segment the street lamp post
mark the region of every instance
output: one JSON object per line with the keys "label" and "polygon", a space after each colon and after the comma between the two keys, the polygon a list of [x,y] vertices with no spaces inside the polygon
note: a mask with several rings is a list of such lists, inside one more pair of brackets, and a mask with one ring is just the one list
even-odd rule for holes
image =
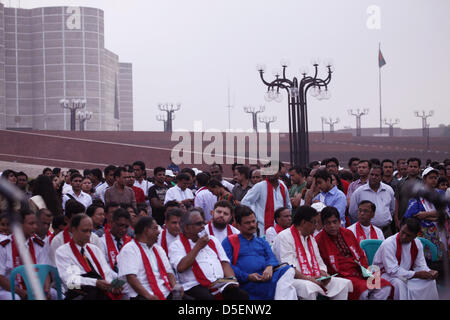
{"label": "street lamp post", "polygon": [[289,63],[285,60],[281,61],[282,71],[274,71],[275,80],[269,82],[264,79],[265,66],[262,65],[256,66],[262,81],[267,87],[265,98],[268,101],[282,102],[282,94],[279,89],[286,90],[288,97],[289,140],[290,148],[290,163],[295,165],[306,166],[309,162],[309,144],[308,129],[307,106],[307,92],[311,88],[311,95],[320,100],[325,99],[329,99],[331,95],[328,89],[328,85],[331,81],[332,69],[332,63],[325,63],[328,70],[327,78],[323,79],[318,78],[318,71],[319,61],[311,61],[314,68],[313,76],[309,76],[306,67],[299,70],[302,77],[299,81],[296,76],[291,80],[286,78],[286,69]]}
{"label": "street lamp post", "polygon": [[67,109],[70,110],[71,117],[70,128],[71,131],[76,131],[75,127],[76,111],[79,109],[83,109],[86,105],[86,100],[80,99],[70,99],[72,100],[64,99],[60,99],[60,104],[63,109]]}
{"label": "street lamp post", "polygon": [[330,126],[330,133],[334,133],[334,125],[340,122],[340,119],[338,118],[334,120],[330,117],[329,120],[325,120],[327,119],[325,118],[324,122]]}
{"label": "street lamp post", "polygon": [[427,118],[432,116],[434,115],[434,111],[432,110],[427,113],[424,111],[423,111],[420,113],[417,111],[414,112],[415,116],[421,118],[422,118],[422,125],[423,133],[423,137],[427,137],[427,129],[428,125],[427,122]]}
{"label": "street lamp post", "polygon": [[275,116],[269,117],[261,116],[260,115],[259,120],[261,123],[265,123],[266,128],[266,132],[269,133],[270,133],[270,124],[276,121],[277,119],[277,117]]}
{"label": "street lamp post", "polygon": [[356,117],[356,134],[359,138],[361,135],[361,117],[368,114],[369,110],[370,109],[366,109],[360,110],[359,108],[355,111],[357,112],[353,112],[353,109],[348,110],[349,115],[351,115]]}
{"label": "street lamp post", "polygon": [[[168,132],[168,126],[167,115],[161,114],[159,115],[157,115],[156,118],[157,121],[162,121],[164,126],[164,132]],[[171,119],[172,121],[175,120],[175,114],[172,114],[172,119]]]}
{"label": "street lamp post", "polygon": [[173,128],[172,124],[172,120],[174,120],[174,112],[179,111],[181,108],[181,104],[179,103],[175,104],[171,103],[161,104],[162,103],[158,104],[158,108],[162,111],[165,111],[167,114],[167,126],[166,131],[168,132],[172,132]]}
{"label": "street lamp post", "polygon": [[395,119],[394,122],[391,118],[388,122],[386,118],[385,117],[384,122],[388,127],[389,125],[389,136],[392,137],[394,136],[394,126],[400,123],[399,119]]}
{"label": "street lamp post", "polygon": [[84,131],[85,129],[85,122],[90,120],[92,118],[93,114],[92,112],[85,110],[79,110],[76,115],[78,120],[79,120],[80,131]]}
{"label": "street lamp post", "polygon": [[265,106],[255,107],[249,106],[245,106],[244,108],[244,112],[252,114],[253,130],[256,132],[258,132],[257,123],[257,117],[258,113],[261,113],[265,111]]}

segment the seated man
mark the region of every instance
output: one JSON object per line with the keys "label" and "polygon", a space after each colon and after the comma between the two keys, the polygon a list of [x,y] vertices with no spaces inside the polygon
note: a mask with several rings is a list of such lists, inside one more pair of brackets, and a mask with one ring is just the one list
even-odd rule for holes
{"label": "seated man", "polygon": [[296,210],[293,220],[293,225],[279,234],[275,241],[279,249],[278,254],[279,261],[291,265],[295,267],[295,279],[292,284],[296,288],[298,297],[307,300],[315,300],[319,294],[326,296],[334,300],[347,300],[348,292],[353,290],[351,281],[343,278],[335,277],[320,281],[316,279],[329,276],[327,268],[322,259],[316,242],[313,236],[319,217],[318,212],[314,209],[308,206],[300,206]]}
{"label": "seated man", "polygon": [[248,292],[250,299],[259,300],[297,300],[297,296],[294,288],[291,284],[294,277],[294,269],[287,265],[277,268],[279,263],[272,251],[268,242],[261,238],[255,237],[257,226],[256,216],[249,207],[243,206],[238,206],[235,211],[236,223],[241,232],[239,235],[234,235],[230,236],[223,241],[223,247],[229,258],[232,262],[232,267],[242,288]]}
{"label": "seated man", "polygon": [[358,242],[362,240],[369,239],[375,239],[384,240],[385,238],[383,233],[381,229],[371,224],[371,219],[375,216],[376,205],[372,202],[368,200],[364,200],[359,203],[357,217],[358,221],[349,227],[347,229],[353,232]]}
{"label": "seated man", "polygon": [[109,229],[106,229],[104,235],[100,239],[105,256],[106,259],[112,269],[116,272],[118,272],[117,263],[117,257],[120,251],[126,243],[132,240],[130,236],[127,235],[127,231],[130,225],[131,219],[130,215],[124,208],[118,208],[113,214],[111,226]]}
{"label": "seated man", "polygon": [[[12,234],[3,239],[0,243],[0,300],[10,300],[12,299],[10,283],[10,275],[13,269],[23,264],[20,255],[16,241],[15,236]],[[38,228],[37,219],[36,215],[31,211],[23,211],[20,215],[20,220],[25,240],[25,245],[29,251],[33,264],[49,264],[48,257],[48,244],[37,237],[35,234]],[[27,290],[24,281],[19,275],[16,279],[15,298],[16,300],[27,299]],[[50,278],[48,278],[44,285],[44,289],[47,299],[56,299],[56,291],[52,288],[50,291]]]}
{"label": "seated man", "polygon": [[266,239],[268,243],[272,246],[278,234],[284,230],[290,227],[292,223],[292,215],[290,210],[286,207],[281,207],[276,210],[274,214],[274,218],[276,223],[275,226],[273,226],[267,229],[266,234]]}
{"label": "seated man", "polygon": [[391,286],[389,282],[381,278],[380,289],[372,288],[371,278],[365,279],[363,276],[361,267],[368,268],[367,258],[363,250],[360,248],[359,243],[351,231],[341,227],[341,217],[337,209],[333,207],[326,207],[321,211],[321,216],[323,227],[322,231],[315,237],[320,251],[321,256],[327,266],[330,273],[339,273],[339,276],[351,280],[353,285],[353,290],[349,297],[350,300],[386,300],[389,296],[391,292]]}
{"label": "seated man", "polygon": [[93,225],[91,218],[84,214],[77,214],[71,220],[70,225],[72,236],[69,242],[62,245],[56,250],[55,259],[57,269],[62,281],[64,291],[68,300],[102,300],[119,299],[121,290],[111,287],[111,281],[117,277],[116,273],[110,268],[101,249],[96,246],[89,243],[91,236]]}
{"label": "seated man", "polygon": [[[173,242],[169,248],[169,255],[170,261],[173,267],[178,273],[178,278],[183,287],[186,294],[198,300],[213,300],[218,291],[211,292],[210,285],[215,281],[224,277],[234,277],[235,275],[230,265],[229,260],[217,238],[207,235],[204,229],[205,222],[201,213],[196,209],[192,209],[183,215],[181,219],[181,232],[178,239]],[[248,294],[244,291],[240,289],[238,284],[229,284],[219,290],[224,300],[248,300]]]}
{"label": "seated man", "polygon": [[164,227],[158,238],[158,244],[165,250],[167,257],[169,252],[169,248],[172,243],[179,238],[180,231],[180,219],[184,213],[181,209],[174,207],[166,211],[165,216]]}
{"label": "seated man", "polygon": [[230,224],[232,217],[233,208],[230,202],[226,200],[222,200],[215,203],[214,208],[211,212],[212,218],[207,227],[206,232],[210,235],[214,236],[218,239],[220,243],[228,236],[234,234],[238,234],[241,232]]}
{"label": "seated man", "polygon": [[[85,207],[79,202],[75,200],[71,199],[67,201],[65,209],[65,218],[67,225],[62,232],[59,233],[51,240],[49,254],[50,261],[53,266],[56,266],[55,258],[55,254],[57,249],[64,244],[69,243],[72,237],[69,226],[70,226],[72,218],[78,214],[85,214]],[[90,243],[96,246],[100,249],[102,246],[101,242],[99,238],[93,231],[90,235]]]}
{"label": "seated man", "polygon": [[164,250],[156,244],[159,233],[158,223],[151,217],[142,217],[137,222],[135,226],[135,240],[126,244],[119,254],[118,259],[119,278],[126,278],[127,283],[124,288],[124,292],[132,300],[170,300],[172,297],[172,291],[176,283],[174,274]]}
{"label": "seated man", "polygon": [[427,266],[421,241],[416,238],[420,230],[420,223],[418,219],[414,218],[409,218],[403,221],[400,232],[386,239],[379,248],[376,253],[374,259],[373,264],[379,266],[382,272],[382,277],[392,283],[394,287],[394,300],[438,300],[439,298],[435,280],[438,276],[438,272],[434,270],[430,270]]}

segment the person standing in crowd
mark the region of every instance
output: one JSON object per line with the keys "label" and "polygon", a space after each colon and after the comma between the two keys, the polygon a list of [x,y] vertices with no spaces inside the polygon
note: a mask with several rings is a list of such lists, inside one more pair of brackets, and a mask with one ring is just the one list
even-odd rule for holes
{"label": "person standing in crowd", "polygon": [[241,201],[248,191],[251,189],[252,185],[249,179],[250,179],[250,171],[248,167],[246,166],[240,165],[242,166],[237,166],[234,170],[234,179],[236,180],[236,184],[235,184],[233,189],[232,190],[232,195],[234,199],[236,204],[239,205]]}
{"label": "person standing in crowd", "polygon": [[360,160],[359,158],[355,157],[351,157],[348,162],[348,166],[350,171],[351,171],[352,175],[353,176],[352,181],[357,181],[355,180],[359,179],[358,168],[358,164]]}
{"label": "person standing in crowd", "polygon": [[262,174],[260,169],[255,169],[250,172],[250,182],[254,185],[262,181],[263,181]]}
{"label": "person standing in crowd", "polygon": [[[321,164],[325,165],[325,166],[329,173],[334,173],[339,174],[339,162],[337,158],[333,157],[328,159],[327,159]],[[349,187],[349,183],[346,181],[342,179],[341,178],[341,182],[343,186],[344,191],[343,189],[344,194],[348,194],[347,193]]]}
{"label": "person standing in crowd", "polygon": [[424,257],[424,251],[421,241],[416,237],[420,231],[420,222],[415,218],[406,218],[401,227],[400,232],[386,239],[378,249],[374,257],[373,264],[378,266],[382,271],[382,278],[390,282],[394,288],[394,300],[438,300],[439,298],[435,280],[438,276],[438,272],[429,268]]}
{"label": "person standing in crowd", "polygon": [[95,197],[101,199],[106,205],[105,200],[105,194],[106,190],[113,186],[113,185],[115,181],[114,174],[117,168],[116,166],[112,165],[108,165],[104,170],[104,174],[105,180],[104,182],[96,187],[96,193]]}
{"label": "person standing in crowd", "polygon": [[145,200],[148,206],[149,205],[150,205],[148,194],[148,192],[150,188],[153,184],[147,180],[145,163],[141,161],[135,161],[132,166],[132,168],[134,172],[134,179],[135,177],[134,186],[139,188],[144,192]]}
{"label": "person standing in crowd", "polygon": [[81,191],[82,191],[90,196],[93,201],[94,193],[95,192],[92,186],[92,182],[90,178],[88,177],[84,177],[81,182]]}
{"label": "person standing in crowd", "polygon": [[303,192],[306,188],[307,183],[306,180],[307,173],[305,169],[299,166],[295,166],[289,169],[289,173],[292,185],[289,189],[289,193],[291,204],[294,209],[302,205],[302,203],[304,192]]}
{"label": "person standing in crowd", "polygon": [[381,163],[383,176],[382,177],[382,182],[390,186],[394,191],[395,192],[399,182],[394,176],[393,174],[394,170],[394,163],[392,160],[388,159],[384,159]]}
{"label": "person standing in crowd", "polygon": [[359,179],[358,179],[351,183],[348,189],[347,196],[348,201],[349,203],[351,197],[355,190],[356,190],[361,186],[366,184],[368,180],[369,176],[370,168],[371,170],[372,164],[367,160],[360,160],[357,167]]}
{"label": "person standing in crowd", "polygon": [[209,191],[217,197],[218,201],[222,201],[225,200],[230,202],[233,206],[233,207],[237,205],[232,195],[228,190],[220,181],[213,178],[209,180],[207,187],[208,187]]}
{"label": "person standing in crowd", "polygon": [[214,204],[214,208],[212,211],[212,219],[207,225],[205,229],[208,234],[214,236],[222,243],[225,238],[233,234],[240,234],[239,230],[234,227],[230,224],[232,220],[234,208],[230,202],[226,200],[220,200]]}
{"label": "person standing in crowd", "polygon": [[102,171],[98,168],[95,168],[91,170],[88,176],[90,179],[92,183],[92,187],[94,191],[94,193],[96,192],[96,188],[102,184],[103,179],[102,175]]}
{"label": "person standing in crowd", "polygon": [[210,170],[211,178],[214,179],[215,179],[222,183],[223,186],[228,189],[229,192],[231,193],[233,189],[234,185],[224,179],[223,178],[223,169],[221,165],[215,163],[210,166]]}
{"label": "person standing in crowd", "polygon": [[130,205],[134,208],[136,208],[136,202],[135,195],[132,189],[127,186],[127,180],[131,178],[130,175],[124,167],[118,167],[114,173],[115,183],[109,188],[105,192],[105,204],[112,202]]}
{"label": "person standing in crowd", "polygon": [[395,199],[394,192],[391,187],[381,182],[382,176],[382,169],[378,166],[373,166],[370,171],[368,183],[358,188],[351,196],[349,210],[349,215],[352,222],[356,222],[358,214],[358,205],[364,200],[368,200],[376,205],[375,217],[372,220],[372,224],[376,226],[382,230],[385,237],[392,235],[392,230],[390,225],[392,221],[395,208]]}
{"label": "person standing in crowd", "polygon": [[408,168],[407,160],[402,158],[396,161],[396,172],[394,172],[394,177],[399,181],[407,177],[408,173],[407,174]]}
{"label": "person standing in crowd", "polygon": [[376,209],[376,205],[372,202],[368,200],[364,200],[358,203],[358,207],[357,218],[357,222],[346,229],[352,231],[356,238],[359,242],[366,239],[375,239],[384,240],[385,238],[383,233],[381,229],[376,226],[374,226],[371,222],[375,214]]}
{"label": "person standing in crowd", "polygon": [[19,189],[22,190],[28,199],[32,197],[32,193],[28,190],[28,176],[23,172],[18,172],[17,175],[17,184],[16,184]]}
{"label": "person standing in crowd", "polygon": [[146,205],[146,196],[143,190],[139,187],[135,186],[135,171],[132,170],[128,170],[128,178],[126,181],[126,186],[132,189],[135,195],[136,205],[136,206],[141,205]]}
{"label": "person standing in crowd", "polygon": [[65,182],[63,186],[62,193],[64,195],[68,192],[72,190],[71,181],[71,176],[76,173],[80,174],[80,172],[76,169],[69,169],[65,177]]}
{"label": "person standing in crowd", "polygon": [[205,214],[205,221],[208,222],[212,219],[211,213],[214,209],[214,206],[218,199],[208,188],[208,183],[210,179],[210,174],[203,172],[196,175],[197,183],[199,188],[195,195],[194,199],[193,206],[202,208]]}
{"label": "person standing in crowd", "polygon": [[258,224],[257,229],[259,236],[263,236],[268,228],[274,225],[274,211],[281,207],[286,207],[291,210],[292,208],[287,187],[279,178],[279,169],[275,174],[266,176],[264,181],[255,185],[250,189],[242,200],[240,204],[250,207],[255,213]]}
{"label": "person standing in crowd", "polygon": [[188,187],[191,183],[191,176],[185,173],[181,173],[176,177],[177,185],[167,190],[165,198],[164,203],[165,204],[170,201],[174,200],[184,204],[188,208],[192,207],[194,196],[192,192]]}
{"label": "person standing in crowd", "polygon": [[63,209],[65,206],[65,204],[68,200],[73,199],[79,202],[84,205],[85,209],[86,208],[92,204],[92,200],[91,196],[86,193],[82,191],[81,187],[83,178],[81,174],[77,173],[73,173],[70,179],[72,189],[66,193],[63,197],[62,201]]}
{"label": "person standing in crowd", "polygon": [[157,222],[160,226],[163,225],[165,217],[164,216],[165,207],[164,206],[164,202],[168,187],[165,182],[165,169],[162,167],[157,167],[153,169],[154,179],[154,185],[149,188],[148,195],[152,211],[152,216]]}

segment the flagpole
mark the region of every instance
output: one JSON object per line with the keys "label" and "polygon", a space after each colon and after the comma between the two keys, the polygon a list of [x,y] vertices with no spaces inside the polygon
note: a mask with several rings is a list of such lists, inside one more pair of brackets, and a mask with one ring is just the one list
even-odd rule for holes
{"label": "flagpole", "polygon": [[[382,134],[382,111],[381,88],[381,67],[379,64],[379,93],[380,111],[380,134]],[[381,51],[381,43],[379,43],[379,55]]]}

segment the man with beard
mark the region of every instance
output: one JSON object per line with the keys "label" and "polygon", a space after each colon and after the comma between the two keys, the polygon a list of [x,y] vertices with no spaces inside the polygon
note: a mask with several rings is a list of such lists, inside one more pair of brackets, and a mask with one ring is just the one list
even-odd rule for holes
{"label": "man with beard", "polygon": [[231,225],[233,207],[229,201],[224,200],[222,201],[218,201],[214,206],[214,210],[211,211],[212,219],[208,224],[208,225],[205,229],[208,234],[214,236],[218,239],[220,243],[228,236],[234,234],[238,234],[241,232]]}

